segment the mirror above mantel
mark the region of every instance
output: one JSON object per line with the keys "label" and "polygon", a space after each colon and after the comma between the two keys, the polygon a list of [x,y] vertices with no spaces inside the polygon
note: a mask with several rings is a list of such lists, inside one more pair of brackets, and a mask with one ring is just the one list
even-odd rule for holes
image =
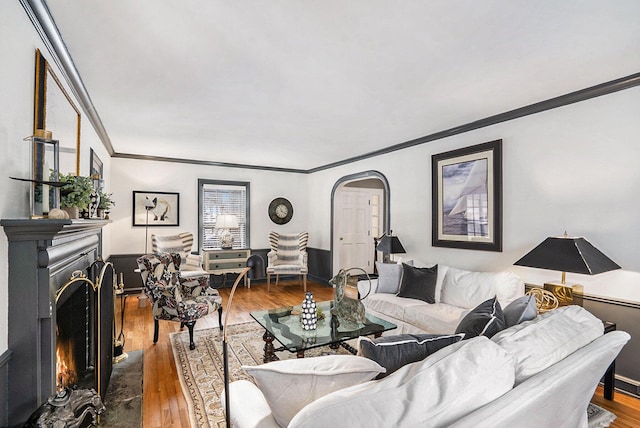
{"label": "mirror above mantel", "polygon": [[52,133],[52,138],[59,141],[60,164],[58,169],[62,173],[73,173],[80,176],[80,154],[81,116],[80,112],[62,83],[40,51],[36,49],[35,84],[34,111],[34,135],[39,135],[46,130]]}

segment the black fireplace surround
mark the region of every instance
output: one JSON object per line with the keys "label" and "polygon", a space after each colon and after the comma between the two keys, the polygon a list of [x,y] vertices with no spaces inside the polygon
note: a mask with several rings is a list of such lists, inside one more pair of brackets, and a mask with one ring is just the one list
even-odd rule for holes
{"label": "black fireplace surround", "polygon": [[[86,337],[81,338],[75,352],[81,361],[79,374],[86,379],[81,388],[93,388],[104,398],[112,368],[113,344],[113,269],[101,261],[102,227],[109,221],[99,220],[4,219],[0,222],[9,240],[8,326],[8,346],[11,355],[8,361],[7,418],[0,425],[22,426],[32,412],[56,392],[56,327],[58,310],[73,303],[74,312],[85,312],[86,316],[73,318],[74,329],[81,334],[86,331]],[[73,276],[86,276],[86,280],[75,281],[63,291],[59,291]],[[95,289],[91,284],[96,284],[100,271],[104,274],[100,286]]]}

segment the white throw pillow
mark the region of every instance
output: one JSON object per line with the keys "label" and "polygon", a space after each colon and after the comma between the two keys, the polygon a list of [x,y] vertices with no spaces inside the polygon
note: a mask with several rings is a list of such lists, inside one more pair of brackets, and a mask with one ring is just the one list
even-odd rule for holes
{"label": "white throw pillow", "polygon": [[[449,268],[445,276],[443,281],[441,302],[455,306],[469,309],[474,308],[483,302],[497,295],[496,288],[496,284],[501,273],[467,271],[453,268]],[[500,295],[498,299],[500,302]]]}
{"label": "white throw pillow", "polygon": [[327,356],[278,361],[256,366],[242,366],[244,370],[254,378],[256,384],[263,394],[271,409],[274,417],[280,426],[286,427],[294,416],[308,404],[329,393],[373,379],[379,374],[387,370],[373,361],[363,357],[347,355],[331,355]]}
{"label": "white throw pillow", "polygon": [[492,340],[515,357],[516,383],[523,381],[556,363],[594,340],[602,335],[604,330],[603,322],[581,307],[572,305],[563,307],[550,311],[535,318],[504,330],[493,336]]}
{"label": "white throw pillow", "polygon": [[400,285],[403,272],[402,264],[390,263],[375,262],[377,273],[378,271],[378,283],[376,292],[380,293],[397,294]]}
{"label": "white throw pillow", "polygon": [[514,368],[512,356],[485,337],[479,337],[449,345],[421,361],[407,365],[381,380],[365,383],[337,391],[317,400],[300,411],[291,421],[289,428],[298,427],[306,428],[382,426],[389,427],[444,427],[499,397],[511,389],[514,381]]}

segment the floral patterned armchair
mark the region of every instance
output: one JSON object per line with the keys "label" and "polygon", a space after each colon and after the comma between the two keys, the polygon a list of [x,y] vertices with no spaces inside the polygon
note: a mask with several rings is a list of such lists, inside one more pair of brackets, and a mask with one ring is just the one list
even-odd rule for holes
{"label": "floral patterned armchair", "polygon": [[181,259],[178,253],[157,253],[142,256],[136,260],[141,273],[144,290],[151,302],[154,319],[154,344],[158,339],[159,320],[166,320],[180,322],[182,328],[185,324],[189,329],[190,349],[194,349],[193,329],[197,320],[217,310],[221,329],[222,329],[222,299],[217,290],[209,286],[209,275],[182,277],[179,268]]}

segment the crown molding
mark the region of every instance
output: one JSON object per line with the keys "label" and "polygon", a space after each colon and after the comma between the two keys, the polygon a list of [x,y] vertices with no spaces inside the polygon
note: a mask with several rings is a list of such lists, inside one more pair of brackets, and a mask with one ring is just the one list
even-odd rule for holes
{"label": "crown molding", "polygon": [[305,170],[288,168],[185,159],[119,153],[115,152],[108,135],[86,89],[44,0],[19,0],[32,23],[60,71],[76,97],[110,156],[116,158],[122,158],[237,168],[308,174],[330,169],[427,143],[474,130],[564,106],[635,87],[640,85],[640,73],[634,74],[536,103],[478,120],[412,140],[389,146],[385,148]]}

